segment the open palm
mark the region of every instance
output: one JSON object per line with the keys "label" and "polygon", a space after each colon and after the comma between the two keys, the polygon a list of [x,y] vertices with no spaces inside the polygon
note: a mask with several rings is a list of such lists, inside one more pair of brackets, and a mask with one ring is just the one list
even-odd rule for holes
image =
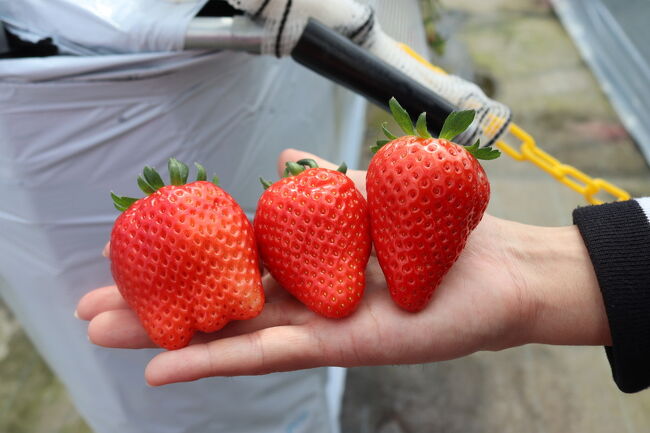
{"label": "open palm", "polygon": [[[494,350],[519,344],[519,333],[528,311],[508,250],[509,226],[501,220],[486,215],[469,239],[467,246],[438,289],[427,307],[419,313],[409,313],[396,306],[391,299],[381,270],[376,259],[371,258],[367,271],[367,290],[357,312],[344,320],[330,320],[314,314],[284,291],[268,274],[263,278],[268,301],[261,315],[251,320],[231,323],[222,330],[212,334],[198,334],[187,348],[158,354],[147,367],[146,378],[151,385],[159,385],[214,376],[252,375],[322,366],[352,366],[428,362],[455,358],[480,350]],[[106,347],[134,348],[155,347],[114,285],[92,291],[80,301],[77,312],[81,319],[90,320],[89,337],[95,343]],[[303,152],[288,150],[281,155],[280,162],[312,157],[324,168],[334,165]],[[349,175],[365,194],[365,172],[353,172]]]}

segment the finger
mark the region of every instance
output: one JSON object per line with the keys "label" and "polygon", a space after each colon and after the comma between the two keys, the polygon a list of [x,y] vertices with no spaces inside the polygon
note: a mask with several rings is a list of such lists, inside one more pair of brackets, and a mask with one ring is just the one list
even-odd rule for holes
{"label": "finger", "polygon": [[262,278],[262,283],[264,288],[265,294],[265,299],[266,303],[284,302],[290,299],[295,299],[291,294],[274,279],[270,273],[266,273]]}
{"label": "finger", "polygon": [[82,297],[78,304],[76,312],[77,317],[82,320],[90,320],[99,314],[106,311],[129,309],[129,306],[119,292],[116,286],[112,285],[93,290]]}
{"label": "finger", "polygon": [[273,302],[277,300],[281,300],[286,299],[286,295],[288,294],[285,289],[283,289],[271,275],[270,273],[266,273],[266,274],[262,276],[262,282],[264,289],[266,302]]}
{"label": "finger", "polygon": [[[278,172],[280,176],[284,170],[286,161],[297,161],[301,159],[314,159],[320,168],[321,167],[336,170],[338,165],[323,159],[313,154],[295,149],[285,149],[280,155],[278,159]],[[359,170],[348,170],[347,174],[353,181],[358,189],[365,198],[366,195],[365,180],[366,172]]]}
{"label": "finger", "polygon": [[102,312],[91,320],[88,327],[88,336],[91,342],[103,347],[136,349],[143,348],[152,348],[157,347],[151,340],[142,326],[136,314],[130,310],[115,310]]}
{"label": "finger", "polygon": [[254,333],[218,340],[205,344],[190,346],[186,348],[157,355],[148,365],[145,372],[145,378],[150,385],[157,386],[178,382],[191,381],[206,377],[221,376],[256,375],[330,365],[327,358],[320,353],[318,338],[305,326],[281,326],[261,330]]}
{"label": "finger", "polygon": [[[231,322],[221,330],[214,333],[205,335],[211,336],[210,340],[233,337],[258,331],[263,329],[288,325],[297,325],[305,323],[316,315],[299,302],[292,298],[288,298],[283,301],[279,301],[274,303],[267,303],[259,316],[252,319]],[[208,341],[206,338],[202,341]]]}
{"label": "finger", "polygon": [[[91,321],[88,328],[88,336],[93,343],[101,346],[121,348],[141,348],[156,347],[142,326],[136,314],[130,310],[112,310],[103,312],[95,316]],[[266,304],[261,314],[257,318],[240,321],[232,321],[223,329],[213,333],[202,333],[198,332],[192,340],[191,344],[205,343],[220,338],[225,338],[244,334],[275,326],[303,323],[314,315],[308,309],[298,302],[292,299],[288,299],[284,301],[271,304]]]}

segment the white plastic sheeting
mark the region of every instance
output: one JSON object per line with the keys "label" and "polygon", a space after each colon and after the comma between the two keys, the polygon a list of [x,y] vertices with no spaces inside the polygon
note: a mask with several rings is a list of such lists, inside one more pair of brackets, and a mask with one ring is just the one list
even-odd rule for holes
{"label": "white plastic sheeting", "polygon": [[167,157],[174,156],[185,162],[201,161],[210,171],[218,173],[224,185],[250,214],[262,190],[257,177],[276,178],[275,161],[280,149],[291,146],[311,151],[337,162],[358,155],[363,122],[364,102],[290,61],[223,51],[211,54],[193,53],[3,60],[0,75],[0,186],[0,280],[6,281],[0,292],[49,364],[67,386],[79,410],[97,433],[219,432],[239,433],[294,432],[332,432],[337,428],[328,417],[325,369],[251,378],[213,379],[152,389],[144,384],[143,370],[153,350],[130,351],[99,348],[86,341],[86,325],[73,317],[74,307],[82,295],[90,289],[111,283],[108,263],[100,254],[117,214],[107,193],[112,190],[125,195],[137,195],[136,176],[146,164],[165,170]]}
{"label": "white plastic sheeting", "polygon": [[554,7],[565,26],[575,41],[586,61],[592,68],[626,128],[635,139],[649,163],[650,161],[650,124],[647,120],[650,110],[650,14],[650,0],[553,0]]}
{"label": "white plastic sheeting", "polygon": [[[63,53],[82,55],[176,51],[182,50],[185,33],[190,21],[209,0],[0,0],[0,17],[14,33],[26,40],[35,41],[50,37]],[[288,55],[300,36],[309,16],[315,17],[340,31],[362,25],[370,10],[365,5],[373,7],[379,20],[393,37],[410,45],[420,53],[426,55],[426,45],[417,1],[408,0],[397,3],[393,0],[332,0],[326,3],[312,0],[293,0],[294,5],[283,30],[287,48],[282,53]],[[255,11],[264,3],[268,3],[261,16],[267,20],[268,33],[264,53],[275,54],[275,39],[287,2],[283,0],[223,0],[243,10]]]}
{"label": "white plastic sheeting", "polygon": [[[179,53],[188,23],[207,0],[0,0],[0,18],[18,35],[32,42],[50,36],[66,56],[0,61],[0,216],[0,282],[0,294],[17,316],[42,355],[67,386],[79,410],[97,433],[226,432],[230,433],[335,432],[337,411],[341,398],[343,370],[333,370],[339,381],[328,380],[325,369],[251,378],[210,379],[158,388],[147,388],[141,375],[154,350],[130,351],[98,348],[85,340],[86,326],[71,315],[78,300],[87,290],[111,283],[108,263],[100,254],[116,215],[107,192],[137,195],[136,178],[146,164],[165,170],[167,157],[174,156],[185,162],[199,161],[221,177],[222,184],[251,215],[261,192],[257,177],[276,178],[275,161],[280,149],[291,146],[311,151],[331,160],[357,166],[363,129],[365,102],[290,61],[231,52],[213,53]],[[406,41],[424,54],[423,34],[408,25],[419,27],[417,0],[410,0],[397,9],[383,8],[393,0],[370,1],[381,8],[377,16],[393,20],[394,38]],[[317,13],[326,13],[331,4],[319,1]]]}
{"label": "white plastic sheeting", "polygon": [[[142,372],[152,351],[123,351],[95,348],[85,340],[85,325],[71,316],[77,301],[89,289],[111,283],[107,262],[99,255],[116,214],[106,193],[111,190],[128,195],[137,194],[135,179],[145,163],[163,168],[169,155],[188,162],[200,161],[220,175],[224,187],[251,213],[261,190],[256,176],[275,177],[275,158],[280,150],[288,145],[310,150],[336,161],[343,159],[344,144],[353,148],[361,133],[355,123],[341,123],[341,118],[359,119],[363,111],[358,101],[289,62],[232,53],[203,55],[153,56],[156,61],[148,64],[129,56],[112,58],[108,69],[102,69],[106,58],[71,58],[44,74],[38,66],[49,59],[3,61],[3,78],[15,78],[19,69],[23,83],[0,81],[0,190],[4,191],[0,214],[0,274],[8,284],[1,292],[49,363],[68,386],[79,409],[97,432],[217,431],[242,432],[283,431],[291,424],[298,426],[295,431],[328,431],[321,374],[304,372],[250,379],[208,380],[154,390],[143,385]],[[32,82],[24,71],[32,69],[38,82]],[[53,70],[60,70],[61,77],[53,76]]]}
{"label": "white plastic sheeting", "polygon": [[208,0],[4,0],[0,0],[0,19],[5,22],[12,31],[26,40],[33,41],[50,37],[63,53],[85,55],[144,52],[173,51],[181,51],[188,23]]}

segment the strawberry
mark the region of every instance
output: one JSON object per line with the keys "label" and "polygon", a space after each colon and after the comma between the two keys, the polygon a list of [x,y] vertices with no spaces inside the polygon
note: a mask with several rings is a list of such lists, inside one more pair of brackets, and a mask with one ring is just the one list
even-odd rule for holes
{"label": "strawberry", "polygon": [[407,135],[402,137],[393,136],[383,124],[383,129],[389,140],[379,141],[367,172],[367,191],[372,237],[380,265],[385,275],[392,298],[400,307],[415,313],[426,306],[443,277],[458,258],[470,233],[480,222],[489,201],[490,187],[486,174],[476,159],[493,159],[499,156],[499,151],[488,148],[479,149],[479,142],[467,148],[450,142],[473,122],[474,111],[454,112],[445,122],[439,138],[433,138],[427,130],[425,112],[420,116],[415,128],[408,114],[393,97],[389,106],[397,122]]}
{"label": "strawberry", "polygon": [[115,221],[111,236],[110,260],[113,277],[120,292],[129,305],[136,313],[152,341],[158,345],[170,350],[184,347],[189,343],[195,331],[214,332],[224,327],[229,321],[253,318],[261,312],[264,302],[258,256],[251,224],[240,207],[231,196],[213,182],[207,182],[205,169],[197,163],[197,181],[187,184],[188,167],[172,158],[168,161],[172,185],[165,186],[159,174],[150,167],[145,167],[143,175],[138,178],[138,184],[148,196],[140,199],[112,196],[117,209],[124,212]]}
{"label": "strawberry", "polygon": [[262,179],[266,190],[260,198],[254,222],[256,237],[263,261],[272,276],[290,293],[314,312],[329,318],[343,318],[354,312],[358,306],[365,288],[365,268],[369,259],[371,244],[366,200],[359,192],[352,181],[345,175],[346,169],[345,165],[335,171],[318,167],[314,160],[302,160],[297,163],[287,163],[286,177],[272,185]]}

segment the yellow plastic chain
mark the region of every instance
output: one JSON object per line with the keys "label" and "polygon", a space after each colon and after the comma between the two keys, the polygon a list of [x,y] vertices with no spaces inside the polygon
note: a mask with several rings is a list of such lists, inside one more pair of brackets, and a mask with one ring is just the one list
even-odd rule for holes
{"label": "yellow plastic chain", "polygon": [[[620,201],[628,200],[632,197],[624,190],[600,178],[593,178],[574,167],[563,163],[553,157],[538,147],[533,137],[516,124],[511,123],[507,132],[509,136],[516,138],[519,142],[518,150],[512,147],[503,140],[497,141],[496,147],[517,161],[528,161],[535,165],[552,176],[557,180],[585,197],[586,201],[592,204],[603,204],[602,200],[595,197],[599,194],[606,193]],[[436,73],[447,75],[446,71],[432,64],[422,57],[408,46],[400,43],[401,48],[412,57]],[[489,134],[494,129],[498,129],[503,122],[499,119],[494,119],[485,132]]]}

